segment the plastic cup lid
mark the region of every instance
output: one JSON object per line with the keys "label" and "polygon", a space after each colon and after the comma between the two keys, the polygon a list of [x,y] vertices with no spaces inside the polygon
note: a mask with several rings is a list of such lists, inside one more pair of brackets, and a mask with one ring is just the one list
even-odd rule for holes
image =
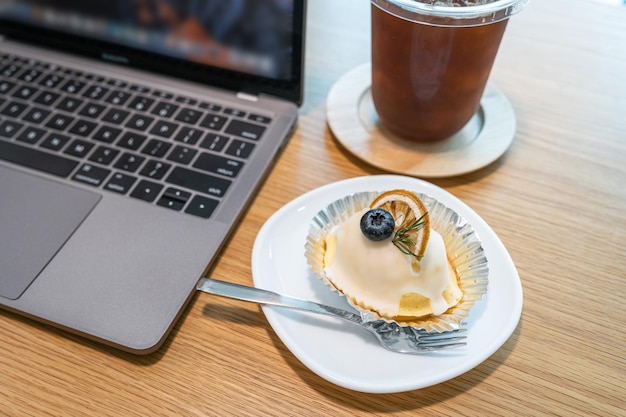
{"label": "plastic cup lid", "polygon": [[495,0],[491,1],[479,0],[468,0],[462,1],[456,0],[371,0],[372,4],[396,16],[404,19],[427,24],[446,26],[477,26],[497,22],[508,18],[522,10],[531,0]]}

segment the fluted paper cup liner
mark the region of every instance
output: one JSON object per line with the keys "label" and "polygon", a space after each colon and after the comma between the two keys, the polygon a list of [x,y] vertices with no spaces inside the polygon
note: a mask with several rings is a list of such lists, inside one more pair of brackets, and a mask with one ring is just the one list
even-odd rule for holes
{"label": "fluted paper cup liner", "polygon": [[[457,305],[449,309],[443,314],[436,316],[432,315],[396,323],[402,326],[408,326],[434,332],[448,331],[458,329],[476,302],[480,300],[487,291],[489,270],[487,260],[480,240],[473,228],[464,218],[432,197],[424,194],[416,193],[422,200],[428,209],[432,228],[440,234],[444,240],[449,261],[459,280],[459,286],[463,293],[463,297]],[[305,246],[305,255],[312,272],[333,290],[345,297],[350,304],[359,311],[369,314],[372,320],[382,319],[389,322],[395,321],[378,315],[375,311],[367,310],[356,304],[355,300],[341,292],[326,275],[324,270],[325,238],[334,227],[348,219],[351,215],[369,206],[379,192],[361,192],[336,200],[316,214],[311,223]]]}

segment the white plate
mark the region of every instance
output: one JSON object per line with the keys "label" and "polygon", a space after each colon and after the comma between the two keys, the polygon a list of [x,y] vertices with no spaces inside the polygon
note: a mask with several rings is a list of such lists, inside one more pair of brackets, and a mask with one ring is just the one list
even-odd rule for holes
{"label": "white plate", "polygon": [[468,206],[448,192],[434,185],[415,178],[391,175],[382,175],[354,178],[330,184],[304,194],[278,210],[263,226],[255,241],[252,256],[252,269],[254,286],[351,310],[344,298],[332,292],[310,272],[304,256],[304,245],[310,222],[317,212],[335,200],[356,192],[367,191],[383,191],[396,188],[404,188],[430,195],[457,212],[471,224],[481,239],[490,267],[489,286],[486,296],[474,306],[467,320],[468,346],[458,349],[421,355],[405,355],[384,350],[369,333],[349,323],[333,318],[277,307],[264,306],[263,310],[271,326],[283,342],[300,361],[318,375],[335,384],[353,390],[371,393],[392,393],[418,389],[440,383],[465,373],[484,361],[505,343],[517,326],[522,311],[522,287],[514,264],[505,247],[491,228]]}

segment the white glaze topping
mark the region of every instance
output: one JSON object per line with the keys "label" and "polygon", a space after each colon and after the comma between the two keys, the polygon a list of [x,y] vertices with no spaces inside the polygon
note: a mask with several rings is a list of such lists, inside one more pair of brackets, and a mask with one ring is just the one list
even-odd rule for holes
{"label": "white glaze topping", "polygon": [[414,257],[404,254],[391,242],[391,238],[378,242],[367,239],[360,230],[360,219],[367,209],[355,214],[332,230],[327,238],[328,246],[325,258],[325,272],[329,279],[346,294],[370,306],[374,306],[382,315],[397,316],[401,297],[408,293],[417,293],[429,299],[433,313],[438,316],[449,308],[442,294],[450,281],[450,274],[444,241],[440,234],[431,229],[429,239],[424,257],[418,263]]}

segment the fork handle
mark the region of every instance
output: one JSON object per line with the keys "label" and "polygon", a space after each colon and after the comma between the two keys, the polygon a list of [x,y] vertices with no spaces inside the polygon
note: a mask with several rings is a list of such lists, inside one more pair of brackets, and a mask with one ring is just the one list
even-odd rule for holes
{"label": "fork handle", "polygon": [[359,324],[363,321],[361,316],[341,309],[321,304],[276,293],[268,290],[217,280],[210,278],[202,278],[198,283],[196,288],[201,291],[216,295],[237,299],[245,301],[278,306],[301,310],[342,318],[353,322]]}

